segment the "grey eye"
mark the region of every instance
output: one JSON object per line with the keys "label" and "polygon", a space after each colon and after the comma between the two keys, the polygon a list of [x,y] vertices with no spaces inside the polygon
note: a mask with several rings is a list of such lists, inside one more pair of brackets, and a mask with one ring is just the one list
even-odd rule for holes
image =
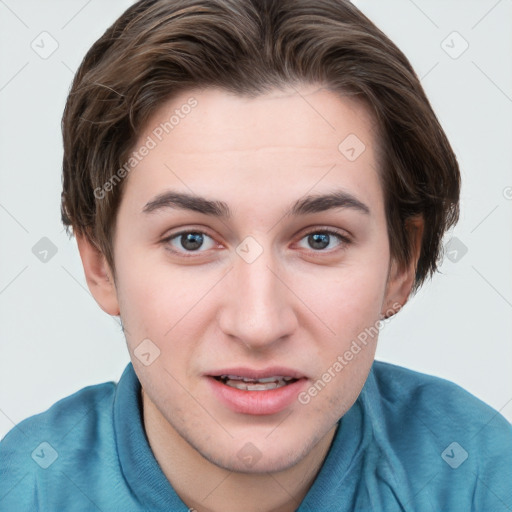
{"label": "grey eye", "polygon": [[311,248],[318,249],[324,249],[329,246],[330,240],[330,235],[326,233],[315,233],[308,235],[308,243]]}
{"label": "grey eye", "polygon": [[193,251],[198,249],[202,246],[204,239],[203,235],[200,233],[189,233],[180,235],[180,240],[181,246],[185,249]]}
{"label": "grey eye", "polygon": [[190,231],[184,231],[169,237],[167,240],[173,251],[182,253],[191,252],[204,252],[205,250],[213,248],[215,244],[214,240],[209,236],[202,232]]}

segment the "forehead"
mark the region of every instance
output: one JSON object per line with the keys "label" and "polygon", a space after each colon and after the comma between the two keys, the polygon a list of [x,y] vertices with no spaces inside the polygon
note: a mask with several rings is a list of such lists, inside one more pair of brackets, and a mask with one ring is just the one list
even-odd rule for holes
{"label": "forehead", "polygon": [[[269,147],[292,143],[309,146],[314,143],[324,148],[336,149],[348,129],[370,144],[375,130],[375,120],[363,99],[353,96],[343,96],[320,86],[304,86],[288,86],[254,97],[236,95],[219,88],[194,89],[182,92],[160,106],[142,130],[138,142],[142,143],[145,136],[151,135],[157,139],[164,138],[172,132],[175,137],[182,135],[181,145],[184,149],[189,145],[186,139],[193,135],[191,142],[195,147],[197,137],[201,137],[204,149],[236,149],[242,144],[249,150],[265,145]],[[228,134],[229,138],[223,138],[222,134]]]}
{"label": "forehead", "polygon": [[372,202],[380,200],[381,192],[377,171],[376,152],[376,125],[373,117],[363,101],[352,97],[344,97],[319,86],[301,86],[277,90],[255,97],[238,96],[219,89],[190,90],[181,93],[162,105],[154,114],[141,132],[133,151],[141,153],[144,147],[150,147],[129,174],[124,194],[140,206],[152,196],[168,188],[209,196],[222,194],[223,199],[235,201],[250,188],[254,202],[259,198],[267,203],[273,199],[282,200],[303,195],[310,189],[314,192],[322,192],[334,186],[347,187]]}

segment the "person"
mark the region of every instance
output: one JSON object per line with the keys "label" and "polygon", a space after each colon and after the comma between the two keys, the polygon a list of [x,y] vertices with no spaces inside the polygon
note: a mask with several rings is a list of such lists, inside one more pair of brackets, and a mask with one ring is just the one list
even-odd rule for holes
{"label": "person", "polygon": [[202,511],[503,511],[512,509],[512,426],[498,413],[451,382],[374,360],[379,330],[436,271],[445,231],[456,223],[459,213],[460,173],[455,155],[407,58],[375,25],[347,0],[141,0],[130,7],[89,50],[76,74],[64,111],[62,127],[64,140],[62,220],[76,238],[89,289],[104,312],[121,318],[131,360],[119,381],[87,387],[16,426],[1,442],[0,510]]}

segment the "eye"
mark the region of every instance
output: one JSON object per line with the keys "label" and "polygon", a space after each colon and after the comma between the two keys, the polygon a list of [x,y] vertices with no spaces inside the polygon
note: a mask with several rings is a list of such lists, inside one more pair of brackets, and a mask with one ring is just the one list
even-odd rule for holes
{"label": "eye", "polygon": [[196,231],[185,231],[168,236],[164,241],[168,244],[168,248],[173,252],[187,253],[188,252],[205,252],[198,249],[202,249],[207,250],[213,248],[216,244],[214,240],[209,236],[202,232]]}
{"label": "eye", "polygon": [[[322,251],[336,248],[344,245],[348,245],[351,241],[345,236],[332,230],[317,230],[309,233],[304,236],[299,243],[299,246],[309,249],[313,249],[316,251]],[[301,244],[304,240],[307,245],[307,247]]]}

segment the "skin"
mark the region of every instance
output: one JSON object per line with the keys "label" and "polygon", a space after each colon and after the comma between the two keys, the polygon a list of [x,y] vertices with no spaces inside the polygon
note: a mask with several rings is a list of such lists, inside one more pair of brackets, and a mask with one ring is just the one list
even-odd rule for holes
{"label": "skin", "polygon": [[[133,366],[142,385],[144,423],[151,448],[165,475],[186,505],[199,511],[295,511],[313,482],[330,447],[339,420],[357,399],[373,362],[377,338],[373,338],[322,391],[305,405],[296,400],[283,412],[258,416],[232,412],[212,394],[204,374],[215,369],[239,366],[261,369],[277,364],[298,370],[308,378],[308,387],[318,380],[365,328],[372,326],[393,306],[405,304],[411,290],[422,231],[421,221],[415,222],[416,258],[408,268],[400,268],[391,260],[378,162],[374,119],[363,103],[314,86],[277,90],[251,100],[214,89],[188,91],[161,106],[141,134],[135,149],[141,146],[154,129],[192,96],[199,103],[129,174],[118,213],[114,241],[115,279],[103,256],[84,236],[77,239],[89,288],[103,310],[122,319]],[[221,219],[204,213],[168,207],[144,214],[145,204],[169,189],[227,203],[233,216]],[[315,213],[283,216],[284,211],[304,195],[323,194],[342,189],[369,207],[369,214],[353,208],[337,208]],[[337,148],[350,133],[365,143],[365,152],[351,162]],[[248,264],[235,250],[248,235],[255,239],[263,251],[256,260]],[[160,349],[160,355],[147,367],[133,353],[146,337]],[[184,249],[179,237],[167,238],[184,230],[207,234],[197,252]],[[347,237],[347,243],[332,234],[323,250],[310,244],[309,233],[324,233],[327,228]],[[257,449],[261,458],[250,468],[237,454],[250,441]]]}

